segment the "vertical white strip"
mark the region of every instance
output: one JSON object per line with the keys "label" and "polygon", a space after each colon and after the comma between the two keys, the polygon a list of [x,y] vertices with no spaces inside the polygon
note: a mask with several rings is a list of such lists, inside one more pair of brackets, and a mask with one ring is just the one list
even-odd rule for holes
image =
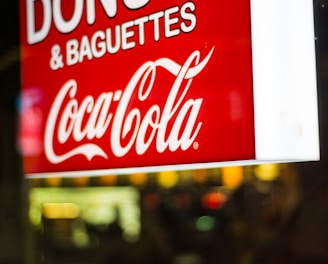
{"label": "vertical white strip", "polygon": [[256,148],[256,159],[296,159],[315,160],[319,159],[319,147],[318,124],[315,57],[313,11],[312,0],[251,0],[252,30],[253,66],[254,88],[255,114]]}

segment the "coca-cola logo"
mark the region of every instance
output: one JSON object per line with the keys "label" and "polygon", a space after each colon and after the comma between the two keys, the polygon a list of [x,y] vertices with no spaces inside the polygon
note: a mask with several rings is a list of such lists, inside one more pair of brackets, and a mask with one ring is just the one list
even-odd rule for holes
{"label": "coca-cola logo", "polygon": [[[198,120],[203,98],[188,98],[188,92],[192,85],[193,80],[201,73],[208,63],[214,50],[214,46],[207,55],[201,60],[200,52],[196,50],[186,59],[183,66],[168,58],[160,58],[155,61],[148,61],[139,67],[124,89],[101,93],[96,99],[91,95],[86,96],[80,103],[76,97],[78,90],[78,82],[73,79],[69,80],[62,86],[52,104],[46,124],[44,146],[47,159],[53,164],[57,164],[77,155],[83,155],[89,160],[98,155],[106,159],[110,158],[108,153],[112,153],[117,157],[122,157],[134,149],[138,155],[142,155],[153,145],[159,154],[167,150],[173,152],[179,149],[185,151],[193,145],[202,126],[202,122]],[[137,105],[131,106],[130,102],[132,97],[136,95],[139,101],[143,102],[147,100],[150,94],[158,87],[157,76],[157,68],[162,68],[169,73],[174,76],[175,80],[163,105],[152,104],[143,116]],[[64,153],[59,153],[55,148],[55,140],[64,145],[70,139],[76,143],[75,147]],[[95,138],[102,138],[108,130],[110,130],[109,145],[110,151],[92,142]],[[118,102],[116,109],[111,106],[113,102]],[[168,122],[174,123],[169,129]]]}

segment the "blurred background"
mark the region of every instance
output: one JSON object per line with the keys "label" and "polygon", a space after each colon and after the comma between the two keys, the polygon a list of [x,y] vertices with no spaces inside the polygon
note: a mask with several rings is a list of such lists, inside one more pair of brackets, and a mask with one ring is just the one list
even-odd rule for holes
{"label": "blurred background", "polygon": [[99,177],[62,178],[24,179],[22,172],[21,159],[17,146],[17,136],[19,115],[17,106],[20,90],[20,70],[18,1],[2,1],[0,11],[0,92],[0,263],[6,264],[65,263],[116,263],[200,264],[215,263],[243,264],[258,263],[306,263],[310,264],[328,263],[328,130],[328,0],[314,0],[317,59],[321,162],[282,164],[270,164],[253,166],[124,175],[106,175]]}

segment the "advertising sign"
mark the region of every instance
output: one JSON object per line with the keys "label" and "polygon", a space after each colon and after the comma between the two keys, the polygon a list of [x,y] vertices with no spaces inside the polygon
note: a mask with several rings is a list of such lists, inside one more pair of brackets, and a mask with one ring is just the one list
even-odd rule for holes
{"label": "advertising sign", "polygon": [[[132,170],[159,170],[167,168],[216,166],[223,162],[253,163],[268,160],[318,160],[318,149],[316,92],[312,1],[297,1],[297,8],[290,1],[290,8],[284,1],[242,0],[238,1],[140,0],[20,0],[21,8],[22,100],[21,144],[24,158],[24,171],[27,176],[98,174],[109,172],[122,173]],[[283,16],[279,4],[284,6]]]}

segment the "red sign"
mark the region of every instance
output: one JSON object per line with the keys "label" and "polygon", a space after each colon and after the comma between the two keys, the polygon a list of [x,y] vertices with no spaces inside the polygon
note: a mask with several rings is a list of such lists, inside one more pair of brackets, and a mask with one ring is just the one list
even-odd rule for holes
{"label": "red sign", "polygon": [[[21,0],[22,95],[37,91],[37,100],[30,99],[28,113],[32,112],[29,130],[42,137],[43,146],[34,151],[24,148],[24,170],[27,175],[67,172],[75,173],[91,171],[117,170],[127,168],[143,168],[189,164],[205,164],[224,161],[256,160],[251,25],[250,0],[233,1],[143,0],[103,0],[99,1],[69,0]],[[37,122],[32,121],[34,113],[39,113]]]}

